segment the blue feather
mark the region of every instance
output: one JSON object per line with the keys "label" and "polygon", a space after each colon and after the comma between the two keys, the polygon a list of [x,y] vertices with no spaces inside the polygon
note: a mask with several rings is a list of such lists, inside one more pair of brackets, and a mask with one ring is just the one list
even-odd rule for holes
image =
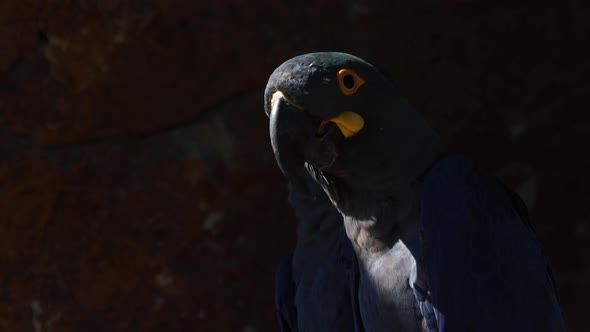
{"label": "blue feather", "polygon": [[526,215],[526,209],[515,194],[508,191],[495,179],[476,168],[471,162],[459,157],[447,157],[434,165],[424,176],[422,189],[421,222],[424,262],[432,304],[436,307],[439,331],[565,331],[565,325],[558,301],[556,289],[548,264]]}
{"label": "blue feather", "polygon": [[326,331],[351,332],[355,331],[353,304],[351,300],[351,288],[354,251],[344,229],[341,215],[333,206],[319,185],[308,176],[306,182],[312,196],[304,195],[293,186],[289,186],[289,201],[294,208],[298,223],[297,230],[298,238],[294,253],[282,260],[277,276],[275,293],[277,298],[276,306],[282,331]]}

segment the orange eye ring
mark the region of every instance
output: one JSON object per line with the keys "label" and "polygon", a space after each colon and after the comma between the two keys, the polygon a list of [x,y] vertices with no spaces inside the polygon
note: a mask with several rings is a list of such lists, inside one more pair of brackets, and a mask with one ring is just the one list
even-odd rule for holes
{"label": "orange eye ring", "polygon": [[351,95],[357,92],[360,87],[366,83],[360,76],[350,69],[345,68],[338,71],[337,75],[338,79],[339,86],[341,91],[344,95]]}

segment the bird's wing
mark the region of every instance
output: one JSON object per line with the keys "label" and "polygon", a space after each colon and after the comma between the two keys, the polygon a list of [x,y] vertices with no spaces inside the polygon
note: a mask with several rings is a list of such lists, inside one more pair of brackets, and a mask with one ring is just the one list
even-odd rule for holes
{"label": "bird's wing", "polygon": [[360,277],[360,273],[359,264],[355,254],[350,243],[350,241],[347,237],[347,241],[349,245],[346,250],[347,255],[343,256],[350,260],[349,267],[349,285],[351,304],[354,328],[353,331],[356,332],[365,332],[365,331],[360,312],[360,305],[358,297]]}
{"label": "bird's wing", "polygon": [[275,280],[275,306],[278,317],[279,325],[282,332],[293,332],[297,331],[297,316],[294,299],[296,290],[296,288],[292,278],[292,253],[282,258],[276,273]]}
{"label": "bird's wing", "polygon": [[[352,299],[356,301],[356,296],[351,297],[351,286],[355,283],[353,269],[354,251],[343,227],[342,217],[332,204],[321,187],[308,175],[305,180],[311,196],[305,195],[297,190],[294,186],[289,185],[289,202],[293,207],[298,223],[298,242],[295,253],[283,258],[277,271],[275,292],[276,306],[281,331],[294,331],[298,329],[347,332],[358,331],[354,327],[356,317],[354,316]],[[302,323],[307,326],[297,326]]]}
{"label": "bird's wing", "polygon": [[[336,305],[339,317],[337,322],[330,323],[330,330],[342,332],[365,332],[361,318],[358,297],[358,290],[360,275],[359,265],[352,245],[344,229],[342,216],[336,209],[323,190],[310,175],[306,175],[305,181],[310,193],[313,197],[307,196],[300,192],[293,186],[289,186],[289,202],[293,207],[299,223],[299,236],[307,236],[312,230],[317,233],[319,228],[329,229],[336,228],[338,233],[338,238],[335,244],[336,248],[333,252],[337,257],[332,256],[324,258],[320,264],[324,272],[323,277],[330,276],[331,278],[322,282],[329,283],[334,291],[330,293],[331,299],[322,299],[322,305]],[[331,264],[330,260],[338,260],[338,264]],[[341,280],[334,280],[335,277],[341,277]],[[330,311],[335,308],[325,308]],[[330,272],[325,269],[332,269]]]}
{"label": "bird's wing", "polygon": [[438,161],[423,177],[421,210],[421,233],[423,244],[423,267],[426,271],[429,293],[435,308],[439,331],[565,331],[565,325],[557,297],[556,289],[547,261],[542,252],[538,241],[528,222],[525,208],[516,195],[508,191],[494,178],[477,169],[473,164],[462,158],[451,156]]}

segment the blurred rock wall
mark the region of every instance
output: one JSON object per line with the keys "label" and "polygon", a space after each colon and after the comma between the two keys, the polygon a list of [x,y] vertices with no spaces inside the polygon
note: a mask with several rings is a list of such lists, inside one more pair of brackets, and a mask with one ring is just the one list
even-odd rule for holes
{"label": "blurred rock wall", "polygon": [[590,287],[590,189],[590,91],[589,6],[587,1],[468,1],[266,1],[52,1],[0,1],[0,331],[276,331],[273,307],[273,276],[277,260],[293,246],[295,221],[286,202],[286,187],[271,154],[261,97],[267,76],[283,61],[299,53],[323,50],[342,50],[380,63],[394,74],[411,102],[430,119],[455,152],[465,154],[518,190],[529,205],[538,233],[560,281],[563,302],[572,330],[583,330]]}

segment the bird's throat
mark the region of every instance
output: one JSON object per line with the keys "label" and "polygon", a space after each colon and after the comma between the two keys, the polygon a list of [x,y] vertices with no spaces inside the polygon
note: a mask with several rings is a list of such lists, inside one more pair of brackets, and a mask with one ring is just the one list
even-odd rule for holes
{"label": "bird's throat", "polygon": [[343,214],[347,235],[351,242],[360,261],[365,265],[369,265],[391,249],[398,241],[413,242],[419,213],[419,208],[417,190],[410,187],[402,193],[387,198],[382,201],[367,205],[372,206],[370,216],[364,215],[361,219],[352,215]]}

